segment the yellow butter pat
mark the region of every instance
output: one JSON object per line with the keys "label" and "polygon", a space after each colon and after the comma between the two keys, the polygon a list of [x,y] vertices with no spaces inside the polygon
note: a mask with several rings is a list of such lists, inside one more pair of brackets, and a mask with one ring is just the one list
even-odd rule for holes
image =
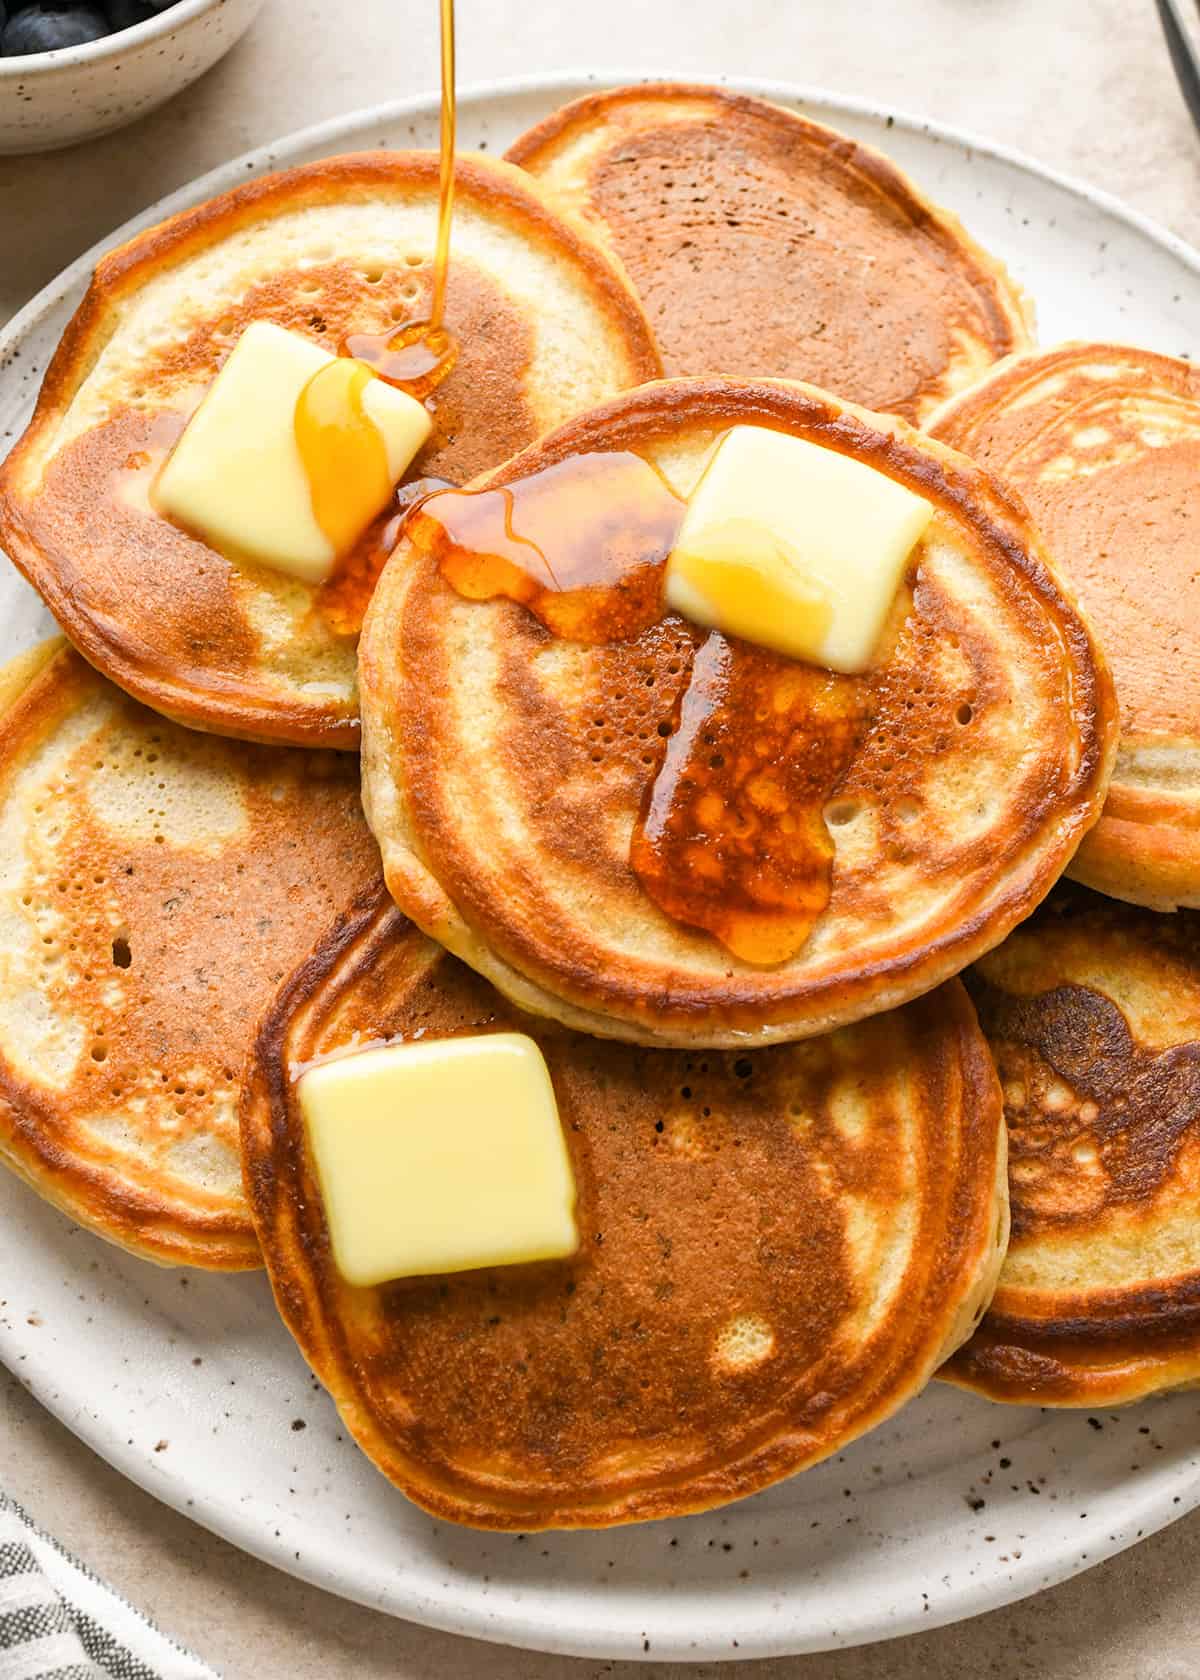
{"label": "yellow butter pat", "polygon": [[[308,471],[297,434],[297,404],[314,374],[337,359],[307,339],[271,323],[257,320],[245,329],[159,474],[153,491],[156,508],[213,544],[313,584],[326,580],[340,554],[378,514],[432,428],[423,404],[363,369],[361,387],[339,380],[334,396],[345,404],[344,425],[339,429],[335,412],[323,435],[342,445],[334,464],[338,501],[333,518],[320,506],[321,474]],[[365,471],[353,471],[355,444],[363,451]]]}
{"label": "yellow butter pat", "polygon": [[671,609],[698,623],[813,664],[850,674],[868,667],[913,549],[933,514],[932,504],[871,466],[798,437],[756,426],[737,426],[723,436],[690,500],[666,569],[666,600]]}
{"label": "yellow butter pat", "polygon": [[370,1286],[391,1279],[566,1257],[577,1250],[574,1179],[548,1070],[538,1046],[524,1034],[500,1033],[377,1048],[312,1067],[297,1082],[299,1103],[319,1181],[337,1270],[352,1284]]}

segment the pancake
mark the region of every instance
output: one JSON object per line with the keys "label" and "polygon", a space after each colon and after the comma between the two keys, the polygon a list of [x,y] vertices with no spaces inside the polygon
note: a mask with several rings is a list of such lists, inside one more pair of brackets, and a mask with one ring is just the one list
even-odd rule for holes
{"label": "pancake", "polygon": [[855,402],[917,422],[952,393],[971,383],[998,358],[1032,344],[1030,308],[999,262],[975,243],[955,217],[933,205],[886,157],[868,147],[773,104],[710,87],[663,83],[587,95],[554,113],[517,140],[506,155],[541,181],[566,208],[586,218],[624,262],[643,300],[669,375],[719,374],[794,378],[822,385]]}
{"label": "pancake", "polygon": [[1068,344],[1042,354],[1014,359],[946,408],[931,422],[934,434],[1003,476],[1026,500],[1057,564],[1075,587],[1111,658],[1121,716],[1120,748],[1104,815],[1079,849],[1069,873],[1110,896],[1161,910],[1200,905],[1200,648],[1194,615],[1200,515],[1200,371],[1186,362],[1131,348],[1102,344]]}
{"label": "pancake", "polygon": [[360,813],[355,760],[340,754],[266,749],[190,733],[130,700],[70,650],[50,651],[0,723],[0,1160],[87,1229],[149,1260],[231,1270],[261,1264],[241,1181],[236,1111],[239,1076],[260,1013],[315,935],[378,871],[378,856]]}
{"label": "pancake", "polygon": [[[392,540],[383,515],[319,590],[259,565],[232,561],[152,511],[148,494],[159,466],[246,324],[266,318],[335,349],[348,332],[382,332],[429,312],[439,164],[434,154],[381,152],[333,158],[252,182],[141,234],[105,257],[46,374],[35,417],[0,473],[0,540],[86,658],[138,699],[191,726],[245,738],[356,748],[355,641],[366,599]],[[500,461],[570,415],[660,371],[656,350],[628,283],[585,231],[566,223],[527,176],[502,162],[460,157],[446,321],[460,341],[459,361],[434,396],[434,433],[407,475],[463,481]]]}
{"label": "pancake", "polygon": [[[364,799],[394,897],[405,913],[524,1008],[583,1030],[654,1044],[718,1045],[797,1039],[895,1005],[935,985],[995,944],[1044,897],[1100,808],[1115,742],[1115,709],[1104,659],[1051,571],[1025,511],[980,469],[917,433],[801,385],[689,380],[648,385],[578,419],[477,484],[506,485],[590,451],[633,452],[654,464],[681,496],[693,487],[715,438],[733,424],[753,422],[828,444],[884,470],[934,502],[936,516],[914,553],[879,663],[853,692],[868,724],[825,805],[813,813],[833,857],[828,902],[796,956],[766,967],[657,908],[630,862],[636,828],[714,647],[745,668],[749,644],[725,644],[668,615],[642,633],[598,647],[560,639],[510,599],[466,600],[449,586],[415,516],[377,588],[359,653],[364,722]],[[820,717],[781,737],[734,738],[727,762],[750,750],[802,765],[797,741],[824,743]],[[782,681],[803,680],[814,670],[786,660]]]}
{"label": "pancake", "polygon": [[1012,1241],[991,1309],[974,1337],[942,1374],[997,1400],[1044,1405],[1106,1407],[1200,1381],[1200,914],[1186,910],[1170,918],[1066,888],[966,977],[1001,1073],[1009,1138]]}
{"label": "pancake", "polygon": [[[497,1529],[597,1526],[699,1511],[736,1499],[823,1458],[884,1419],[923,1385],[943,1349],[957,1345],[985,1309],[1007,1237],[1003,1133],[994,1071],[964,992],[956,981],[918,1003],[830,1038],[739,1056],[647,1051],[572,1034],[515,1013],[481,980],[429,942],[390,905],[382,888],[364,898],[290,979],[264,1021],[242,1101],[242,1137],[248,1192],[280,1312],[362,1448],[409,1497],[439,1518]],[[514,1029],[535,1035],[548,1061],[579,1190],[580,1251],[573,1258],[353,1288],[337,1275],[292,1081],[296,1068],[368,1041]]]}

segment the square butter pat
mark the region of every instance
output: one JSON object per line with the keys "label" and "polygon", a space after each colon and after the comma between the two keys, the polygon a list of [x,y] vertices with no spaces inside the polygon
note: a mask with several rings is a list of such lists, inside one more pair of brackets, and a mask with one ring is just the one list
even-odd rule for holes
{"label": "square butter pat", "polygon": [[[246,328],[182,434],[156,481],[153,498],[159,510],[213,543],[312,584],[326,579],[339,555],[314,513],[312,492],[295,433],[296,400],[313,373],[336,358],[307,339],[271,323],[258,320]],[[387,492],[353,508],[358,535],[386,503],[386,499],[429,434],[430,418],[421,403],[372,375],[362,390],[362,408],[379,433],[387,455]]]}
{"label": "square butter pat", "polygon": [[372,1049],[316,1066],[300,1076],[298,1098],[321,1188],[336,1268],[352,1284],[368,1286],[397,1278],[564,1257],[578,1248],[573,1175],[548,1071],[538,1045],[522,1034],[500,1033]]}
{"label": "square butter pat", "polygon": [[865,670],[884,626],[910,554],[933,514],[932,504],[868,465],[800,438],[761,427],[738,426],[724,435],[690,500],[666,570],[666,601],[673,610],[696,622],[814,664],[849,673]]}

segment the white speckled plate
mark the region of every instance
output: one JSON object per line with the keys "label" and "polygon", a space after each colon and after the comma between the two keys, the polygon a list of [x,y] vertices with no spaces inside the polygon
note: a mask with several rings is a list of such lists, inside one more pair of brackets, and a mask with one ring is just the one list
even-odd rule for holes
{"label": "white speckled plate", "polygon": [[[888,1637],[968,1616],[1043,1588],[1113,1553],[1200,1503],[1200,1395],[1183,1395],[1096,1417],[989,1406],[936,1385],[895,1420],[834,1461],[765,1494],[709,1516],[600,1533],[516,1538],[481,1535],[432,1522],[387,1486],[348,1441],[275,1314],[265,1279],[157,1271],[80,1232],[7,1175],[0,1175],[0,1356],[40,1400],[102,1455],[149,1491],[267,1561],[348,1597],[417,1621],[495,1641],[594,1656],[717,1659],[810,1651]],[[882,146],[1007,263],[1037,301],[1043,338],[1116,336],[1179,355],[1200,352],[1200,256],[1127,210],[1010,156],[922,123],[786,86],[755,84],[758,91]],[[259,171],[359,146],[434,144],[435,103],[427,99],[367,112],[313,129],[214,172],[113,235],[115,239]],[[85,255],[33,301],[0,339],[0,436],[11,439],[23,424],[48,355],[81,294],[94,254]],[[498,151],[536,118],[597,82],[636,79],[610,76],[507,84],[462,98],[461,142]],[[8,572],[0,577],[0,655],[26,645],[50,623],[32,594]]]}

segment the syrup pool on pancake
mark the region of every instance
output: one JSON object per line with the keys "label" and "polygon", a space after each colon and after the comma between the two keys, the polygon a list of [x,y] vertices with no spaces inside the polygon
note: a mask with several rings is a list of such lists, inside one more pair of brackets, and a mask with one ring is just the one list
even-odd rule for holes
{"label": "syrup pool on pancake", "polygon": [[1102,658],[1049,569],[1033,524],[999,484],[955,452],[808,386],[716,379],[650,382],[582,415],[461,491],[428,498],[410,520],[373,596],[359,649],[365,804],[395,901],[428,932],[522,1007],[584,1030],[660,1045],[722,1045],[808,1036],[917,995],[991,946],[1047,891],[1099,809],[1115,746],[1112,690]]}
{"label": "syrup pool on pancake", "polygon": [[575,456],[498,490],[441,493],[423,502],[413,517],[413,534],[436,551],[443,576],[469,599],[509,596],[561,637],[592,644],[624,640],[652,627],[672,608],[695,625],[693,669],[646,790],[630,847],[630,864],[650,899],[675,920],[710,932],[736,956],[762,966],[783,963],[801,948],[830,897],[834,848],[824,816],[869,721],[870,694],[860,675],[875,658],[909,555],[933,512],[931,504],[875,469],[804,440],[757,427],[734,427],[719,438],[700,484],[684,502],[648,462],[630,451]]}

